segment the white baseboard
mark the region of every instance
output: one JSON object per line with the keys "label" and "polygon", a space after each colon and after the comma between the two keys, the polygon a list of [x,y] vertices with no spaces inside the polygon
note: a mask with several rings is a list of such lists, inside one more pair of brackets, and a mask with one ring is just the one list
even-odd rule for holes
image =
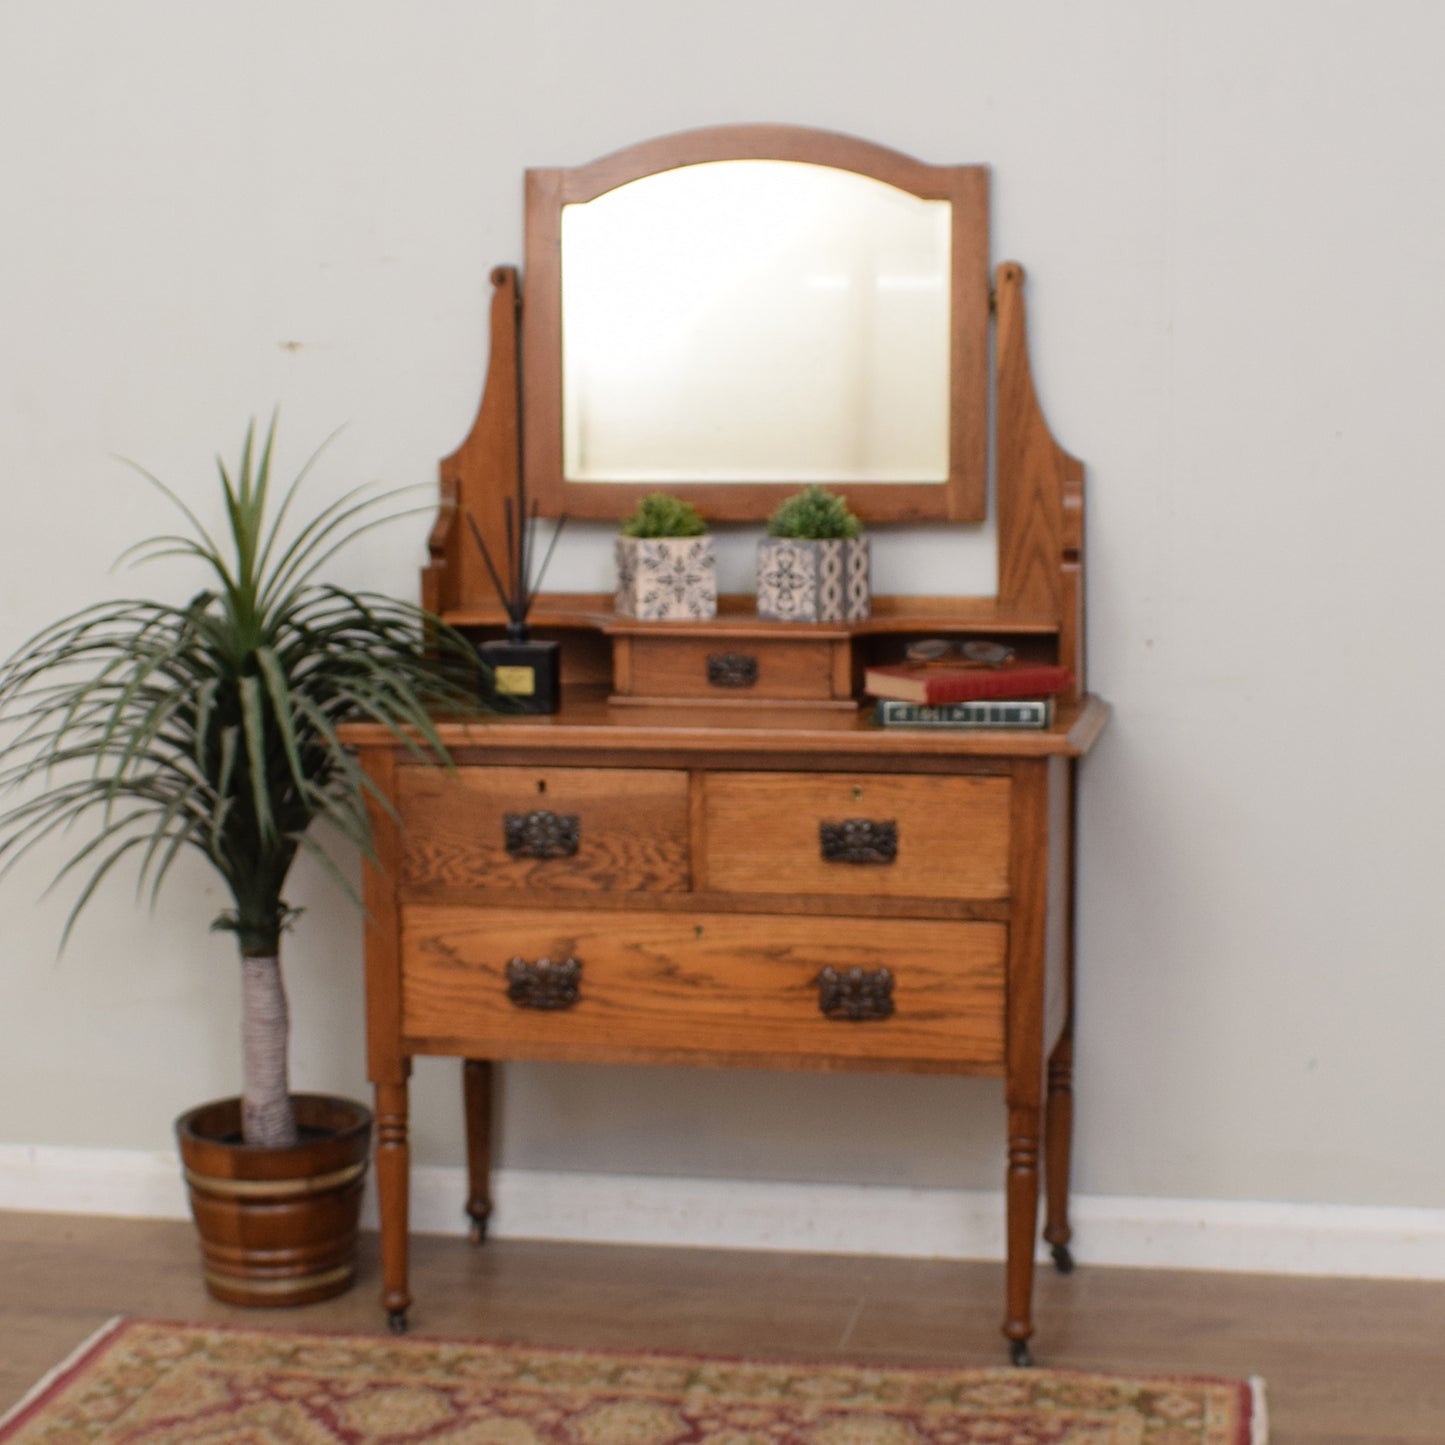
{"label": "white baseboard", "polygon": [[[495,1176],[492,1237],[963,1259],[1003,1258],[1002,1192],[574,1174],[502,1169]],[[1074,1254],[1081,1264],[1274,1273],[1445,1280],[1445,1209],[1090,1196],[1073,1199]],[[188,1211],[177,1162],[171,1154],[0,1144],[0,1209],[183,1219]],[[465,1173],[460,1167],[417,1166],[412,1175],[411,1226],[418,1233],[464,1234]],[[363,1222],[375,1226],[376,1205],[370,1197]]]}

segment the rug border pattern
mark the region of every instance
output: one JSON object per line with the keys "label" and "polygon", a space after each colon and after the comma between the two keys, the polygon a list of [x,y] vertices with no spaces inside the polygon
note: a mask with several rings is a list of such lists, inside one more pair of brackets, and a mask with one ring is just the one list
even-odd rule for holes
{"label": "rug border pattern", "polygon": [[[697,1363],[753,1368],[807,1371],[866,1371],[898,1377],[956,1374],[1007,1377],[1017,1373],[1015,1367],[895,1363],[827,1357],[758,1357],[654,1348],[591,1347],[515,1340],[419,1334],[399,1338],[383,1334],[232,1322],[162,1319],[134,1316],[114,1316],[95,1330],[0,1417],[0,1445],[9,1440],[88,1369],[135,1331],[150,1328],[198,1333],[270,1336],[279,1339],[316,1339],[419,1353],[431,1347],[478,1349],[497,1352],[526,1351],[551,1358],[647,1359],[660,1362]],[[1037,1372],[1062,1381],[1107,1379],[1134,1384],[1224,1388],[1235,1393],[1240,1413],[1239,1430],[1232,1445],[1267,1445],[1267,1417],[1264,1379],[1256,1374],[1245,1378],[1182,1373],[1063,1369],[1045,1368]]]}

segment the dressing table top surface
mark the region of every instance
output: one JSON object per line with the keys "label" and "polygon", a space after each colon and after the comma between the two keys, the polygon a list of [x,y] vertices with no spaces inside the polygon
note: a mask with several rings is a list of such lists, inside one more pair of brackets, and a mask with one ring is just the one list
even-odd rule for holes
{"label": "dressing table top surface", "polygon": [[[609,704],[606,687],[567,688],[561,710],[553,715],[506,716],[498,713],[465,720],[437,721],[442,743],[454,753],[475,745],[494,752],[512,745],[540,752],[606,748],[628,753],[714,753],[725,750],[743,755],[778,752],[856,755],[861,765],[872,755],[935,757],[1079,757],[1088,752],[1108,721],[1110,706],[1094,695],[1059,704],[1054,725],[1045,729],[980,730],[879,728],[868,710],[828,710],[794,706],[730,705],[630,706]],[[348,724],[342,734],[353,746],[397,746],[394,738],[379,726]]]}

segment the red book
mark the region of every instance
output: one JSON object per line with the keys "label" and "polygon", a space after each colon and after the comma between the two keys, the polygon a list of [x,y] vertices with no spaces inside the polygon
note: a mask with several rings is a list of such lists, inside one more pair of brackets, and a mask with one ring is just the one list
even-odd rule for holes
{"label": "red book", "polygon": [[954,667],[905,663],[868,667],[864,674],[864,691],[873,697],[899,700],[928,705],[979,699],[1050,697],[1064,690],[1073,680],[1072,671],[1062,666],[1025,664],[1011,667]]}

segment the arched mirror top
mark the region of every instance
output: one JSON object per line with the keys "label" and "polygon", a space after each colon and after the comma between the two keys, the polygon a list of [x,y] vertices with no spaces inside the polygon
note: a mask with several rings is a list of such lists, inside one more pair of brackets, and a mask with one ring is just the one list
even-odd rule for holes
{"label": "arched mirror top", "polygon": [[647,491],[677,491],[716,521],[760,521],[788,494],[811,481],[841,489],[864,521],[977,520],[983,516],[986,491],[989,297],[987,171],[983,166],[934,166],[854,138],[789,126],[711,128],[645,142],[577,168],[528,171],[526,261],[523,288],[523,433],[527,488],[545,513],[616,520]]}

